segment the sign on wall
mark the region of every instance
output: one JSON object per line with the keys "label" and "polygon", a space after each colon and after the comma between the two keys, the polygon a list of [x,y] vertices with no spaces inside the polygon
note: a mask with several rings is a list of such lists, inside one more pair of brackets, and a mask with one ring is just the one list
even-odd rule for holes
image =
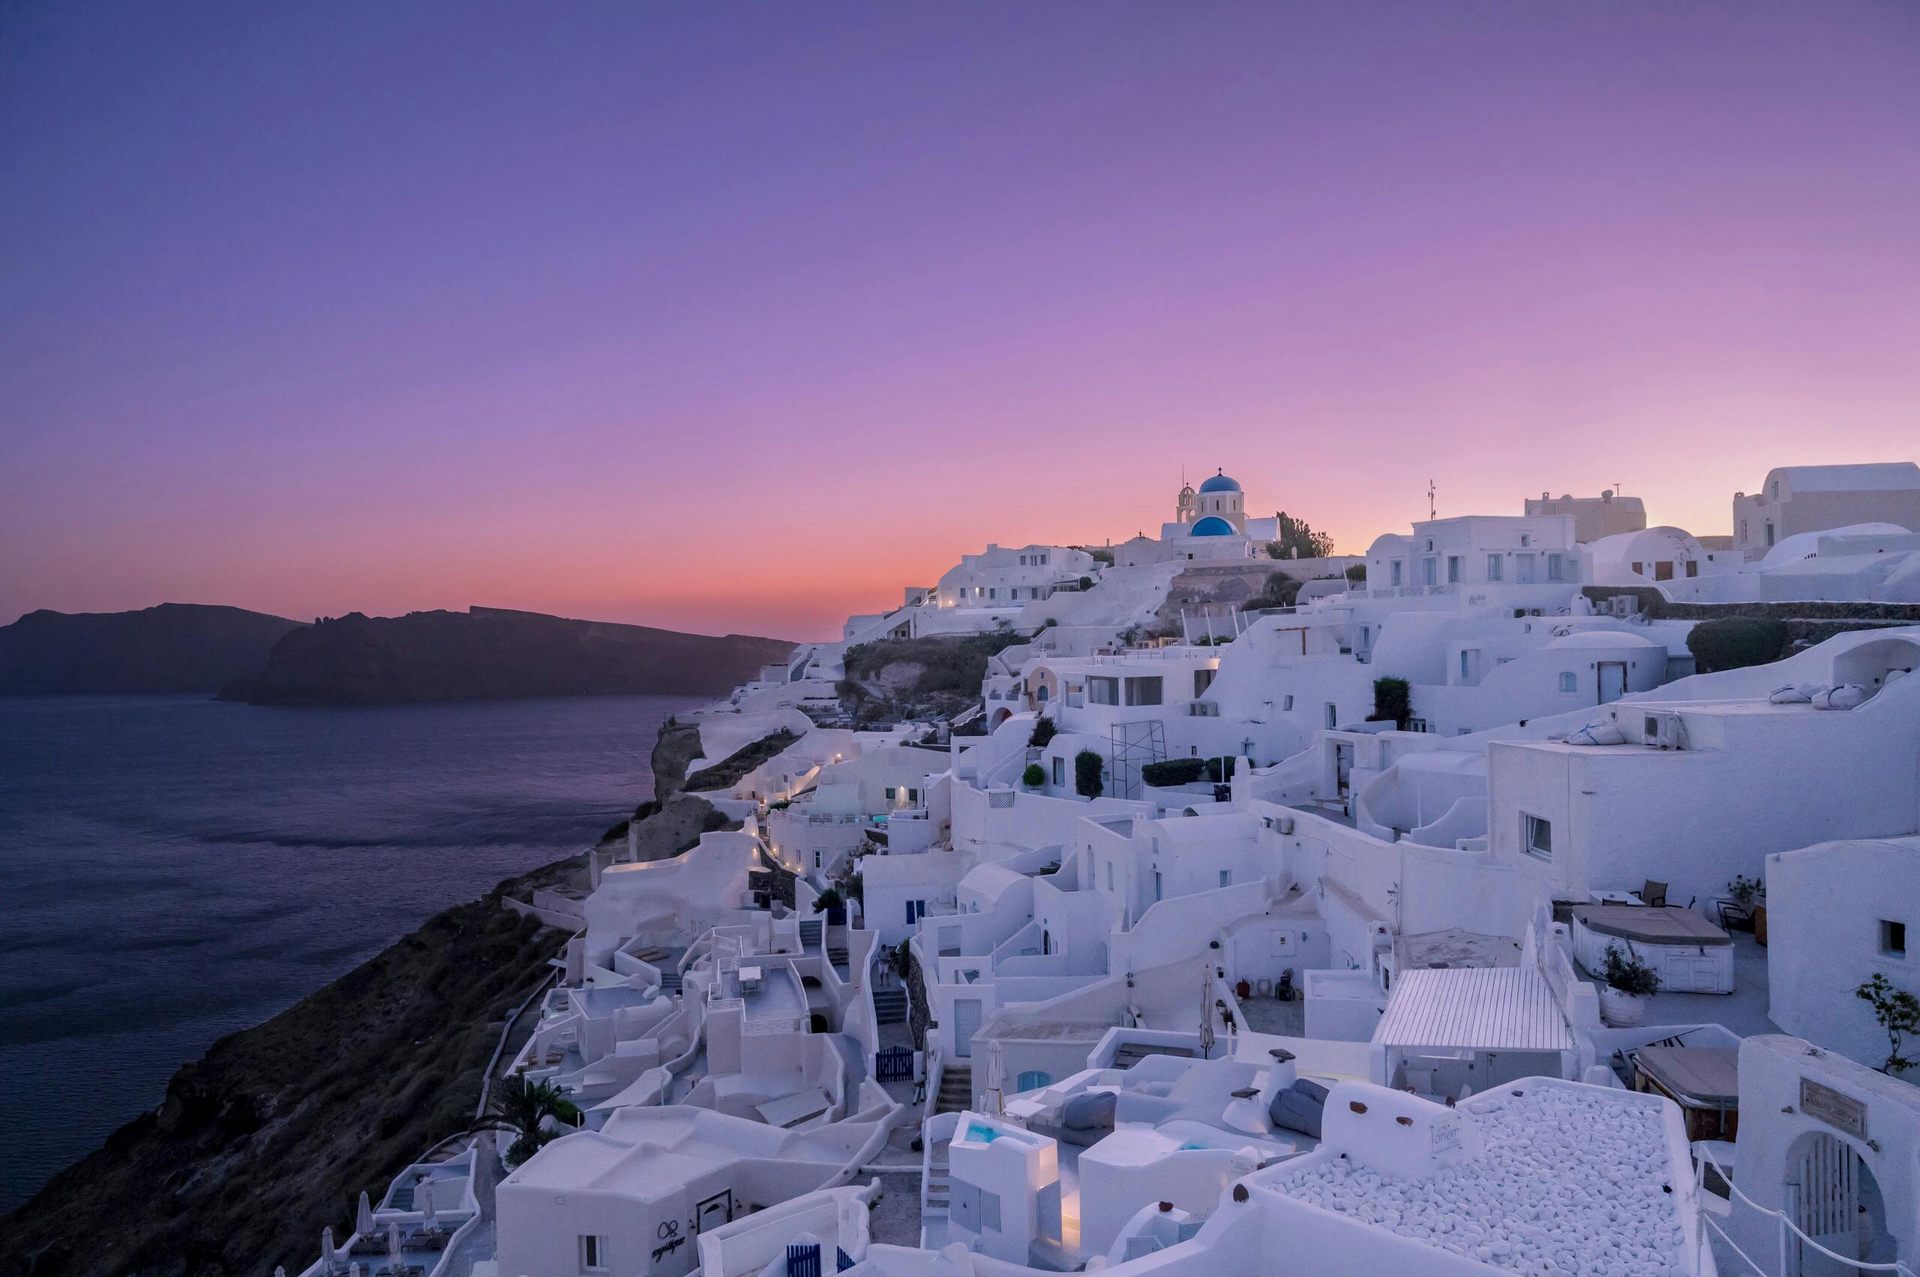
{"label": "sign on wall", "polygon": [[1802,1077],[1800,1083],[1800,1108],[1802,1112],[1862,1141],[1867,1138],[1867,1107],[1865,1103],[1809,1078]]}

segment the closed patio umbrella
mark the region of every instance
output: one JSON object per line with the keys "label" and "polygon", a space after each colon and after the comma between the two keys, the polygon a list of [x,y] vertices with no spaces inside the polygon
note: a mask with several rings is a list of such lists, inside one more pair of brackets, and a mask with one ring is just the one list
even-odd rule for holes
{"label": "closed patio umbrella", "polygon": [[359,1195],[356,1216],[356,1232],[363,1237],[370,1237],[374,1229],[373,1215],[368,1194],[363,1190]]}
{"label": "closed patio umbrella", "polygon": [[403,1271],[402,1245],[400,1230],[397,1223],[390,1223],[388,1231],[388,1246],[389,1258],[393,1271],[397,1273]]}
{"label": "closed patio umbrella", "polygon": [[1199,1034],[1202,1059],[1210,1058],[1216,1040],[1213,1025],[1212,1003],[1213,969],[1212,960],[1204,960]]}
{"label": "closed patio umbrella", "polygon": [[434,1182],[430,1177],[421,1181],[416,1190],[416,1198],[422,1214],[423,1230],[430,1233],[437,1231],[437,1218],[433,1199]]}
{"label": "closed patio umbrella", "polygon": [[1003,1047],[1000,1041],[996,1040],[991,1043],[989,1054],[988,1087],[992,1108],[995,1115],[1004,1115],[1004,1090],[1005,1086],[1003,1052]]}
{"label": "closed patio umbrella", "polygon": [[321,1255],[323,1271],[329,1274],[335,1271],[336,1253],[335,1243],[331,1226],[323,1228],[321,1243]]}

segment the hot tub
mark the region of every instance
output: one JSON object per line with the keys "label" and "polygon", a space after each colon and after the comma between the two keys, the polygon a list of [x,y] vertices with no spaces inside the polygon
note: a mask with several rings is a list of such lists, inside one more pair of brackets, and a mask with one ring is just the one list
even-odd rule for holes
{"label": "hot tub", "polygon": [[1582,966],[1591,974],[1603,978],[1609,946],[1617,946],[1638,956],[1660,976],[1662,992],[1731,994],[1734,990],[1734,956],[1732,936],[1693,910],[1677,907],[1605,906],[1579,906],[1572,910],[1574,952]]}

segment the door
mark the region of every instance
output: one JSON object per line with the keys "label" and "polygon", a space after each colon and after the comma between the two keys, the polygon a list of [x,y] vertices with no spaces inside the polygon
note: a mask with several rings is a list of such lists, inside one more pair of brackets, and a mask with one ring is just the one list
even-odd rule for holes
{"label": "door", "polygon": [[[1791,1221],[1812,1240],[1838,1254],[1856,1256],[1860,1254],[1859,1211],[1857,1186],[1859,1157],[1845,1141],[1823,1131],[1801,1137],[1788,1152],[1786,1203]],[[1788,1233],[1786,1273],[1790,1277],[1833,1277],[1854,1272],[1854,1267],[1832,1259]]]}
{"label": "door", "polygon": [[696,1209],[696,1233],[703,1233],[732,1221],[732,1206],[731,1191],[727,1190],[698,1202]]}
{"label": "door", "polygon": [[973,999],[954,1001],[954,1036],[956,1057],[971,1058],[971,1045],[973,1037],[981,1023],[981,1001]]}
{"label": "door", "polygon": [[1516,553],[1515,558],[1515,569],[1514,580],[1516,584],[1533,584],[1535,580],[1535,555],[1531,553]]}
{"label": "door", "polygon": [[1337,795],[1344,797],[1348,793],[1353,760],[1353,745],[1346,743],[1338,743],[1335,749]]}
{"label": "door", "polygon": [[1626,693],[1627,687],[1626,673],[1627,667],[1624,662],[1599,662],[1598,667],[1598,703],[1603,704],[1618,700]]}

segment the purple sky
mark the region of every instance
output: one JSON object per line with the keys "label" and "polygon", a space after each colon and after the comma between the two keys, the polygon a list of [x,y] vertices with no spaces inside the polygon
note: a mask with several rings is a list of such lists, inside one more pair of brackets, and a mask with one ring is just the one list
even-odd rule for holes
{"label": "purple sky", "polygon": [[1778,463],[1920,457],[1920,4],[1133,4],[9,5],[0,9],[0,622],[35,607],[103,611],[170,601],[227,602],[293,616],[489,604],[699,629],[819,637],[988,542],[1117,540],[1168,518],[1181,470],[1236,474],[1255,514],[1282,508],[1332,532],[1345,552],[1424,515],[1430,477],[1443,514],[1517,512],[1523,495],[1626,485],[1659,521],[1724,533],[1732,494]]}

